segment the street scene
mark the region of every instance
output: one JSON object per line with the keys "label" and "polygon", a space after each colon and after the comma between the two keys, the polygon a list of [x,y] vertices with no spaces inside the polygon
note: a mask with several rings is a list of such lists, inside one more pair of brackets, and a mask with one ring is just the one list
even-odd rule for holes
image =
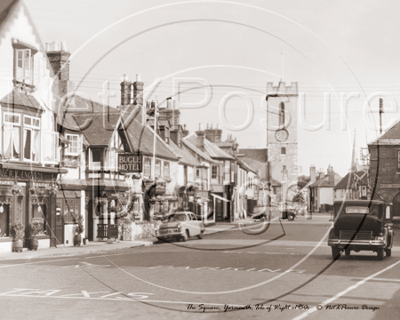
{"label": "street scene", "polygon": [[0,9],[0,319],[397,319],[400,309],[400,123],[397,67],[395,33],[399,3],[327,3],[247,0],[239,2],[213,0],[173,2],[169,0],[131,1],[1,0]]}

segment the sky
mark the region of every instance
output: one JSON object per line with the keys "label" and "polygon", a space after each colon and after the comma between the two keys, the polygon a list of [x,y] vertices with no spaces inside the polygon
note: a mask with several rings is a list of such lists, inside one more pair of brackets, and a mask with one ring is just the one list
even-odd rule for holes
{"label": "sky", "polygon": [[108,100],[111,106],[120,104],[120,84],[125,74],[133,81],[139,73],[146,89],[158,80],[159,84],[149,96],[149,100],[156,100],[161,106],[167,97],[173,96],[181,110],[181,121],[192,132],[212,124],[223,128],[223,140],[229,133],[237,138],[240,148],[266,148],[265,107],[266,82],[297,82],[302,103],[298,108],[298,164],[301,174],[309,174],[310,165],[326,171],[329,164],[343,177],[350,167],[354,136],[356,132],[356,153],[379,136],[378,98],[383,98],[384,112],[382,120],[385,131],[400,117],[397,102],[400,98],[400,60],[398,56],[400,42],[396,40],[400,22],[398,18],[400,2],[392,0],[383,2],[363,0],[345,1],[264,1],[258,0],[214,1],[118,0],[24,0],[43,42],[65,41],[71,54],[71,79],[77,86],[77,90],[100,102],[104,83],[108,81],[110,90],[116,94]]}

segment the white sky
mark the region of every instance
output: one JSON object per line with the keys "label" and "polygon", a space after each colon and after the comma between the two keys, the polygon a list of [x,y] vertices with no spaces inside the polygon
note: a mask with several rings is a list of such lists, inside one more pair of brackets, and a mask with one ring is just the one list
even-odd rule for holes
{"label": "white sky", "polygon": [[[386,109],[400,99],[400,68],[398,32],[400,25],[398,17],[400,2],[394,0],[382,2],[361,0],[357,1],[260,1],[217,2],[187,1],[177,2],[158,0],[141,1],[123,0],[116,1],[102,0],[25,0],[43,42],[66,41],[73,56],[71,64],[71,80],[77,83],[82,82],[79,90],[87,93],[92,99],[101,101],[98,95],[104,81],[109,81],[111,90],[118,96],[109,100],[113,106],[120,104],[120,82],[124,73],[132,80],[138,72],[147,86],[157,78],[177,73],[176,77],[203,78],[214,88],[209,105],[199,108],[182,110],[181,122],[186,123],[190,131],[195,131],[201,121],[203,129],[208,122],[222,126],[219,117],[219,105],[227,94],[239,91],[247,94],[254,107],[254,116],[248,129],[236,131],[224,129],[223,137],[232,132],[243,149],[250,146],[261,148],[266,144],[265,131],[260,121],[266,116],[259,102],[265,93],[266,82],[278,83],[281,76],[281,52],[284,52],[283,80],[287,83],[298,82],[299,90],[306,95],[306,119],[311,126],[323,121],[324,93],[329,91],[331,98],[330,111],[331,127],[311,131],[304,125],[298,124],[299,162],[303,174],[308,174],[310,164],[325,170],[330,163],[340,175],[344,176],[349,169],[354,128],[357,128],[357,147],[363,147],[377,136],[378,112],[364,118],[363,106],[368,95],[386,91],[384,102]],[[232,98],[225,109],[226,118],[233,126],[243,124],[247,116],[247,108],[243,99]],[[338,100],[342,93],[348,95],[353,92],[360,92],[360,97],[349,101],[346,130],[341,129],[340,107]],[[173,84],[170,78],[163,81],[151,98],[161,102],[173,94]],[[204,99],[204,89],[195,89],[180,95],[181,103],[198,102]],[[384,114],[383,121],[385,127],[400,116],[395,105],[394,112]],[[377,98],[370,102],[375,108],[378,104]],[[97,37],[87,42],[98,33]]]}

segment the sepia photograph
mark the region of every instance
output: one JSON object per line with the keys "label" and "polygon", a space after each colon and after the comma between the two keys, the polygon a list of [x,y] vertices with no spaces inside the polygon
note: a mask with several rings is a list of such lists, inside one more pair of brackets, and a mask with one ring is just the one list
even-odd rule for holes
{"label": "sepia photograph", "polygon": [[0,320],[71,320],[180,319],[197,320],[232,319],[331,320],[340,319],[363,320],[399,319],[400,309],[400,185],[400,44],[398,40],[400,3],[396,1],[234,0],[0,0]]}

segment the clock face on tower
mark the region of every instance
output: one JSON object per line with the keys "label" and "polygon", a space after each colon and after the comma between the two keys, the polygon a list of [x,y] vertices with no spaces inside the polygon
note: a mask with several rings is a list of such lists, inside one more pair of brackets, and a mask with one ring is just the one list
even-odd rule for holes
{"label": "clock face on tower", "polygon": [[280,129],[282,130],[277,130],[275,133],[275,137],[278,142],[284,142],[288,139],[289,135],[288,131],[285,129]]}

